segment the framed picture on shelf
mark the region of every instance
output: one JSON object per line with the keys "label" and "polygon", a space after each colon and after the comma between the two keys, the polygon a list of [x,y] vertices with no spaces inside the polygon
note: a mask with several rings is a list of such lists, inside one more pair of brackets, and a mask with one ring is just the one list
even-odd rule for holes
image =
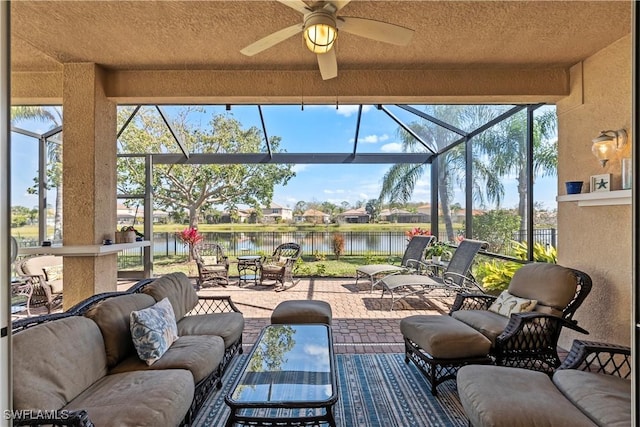
{"label": "framed picture on shelf", "polygon": [[611,174],[601,174],[597,175],[590,176],[590,192],[602,192],[611,191]]}

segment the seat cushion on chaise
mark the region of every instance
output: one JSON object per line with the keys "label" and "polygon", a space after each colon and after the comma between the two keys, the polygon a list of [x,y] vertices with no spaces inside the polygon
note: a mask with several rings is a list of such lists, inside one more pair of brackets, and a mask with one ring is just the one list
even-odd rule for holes
{"label": "seat cushion on chaise", "polygon": [[104,344],[107,356],[108,367],[112,368],[126,358],[135,353],[130,327],[130,312],[136,311],[150,307],[156,303],[155,299],[149,295],[143,294],[129,294],[106,299],[96,304],[85,313],[85,316],[93,320],[98,326],[104,338]]}
{"label": "seat cushion on chaise", "polygon": [[184,369],[189,370],[193,375],[193,380],[197,383],[216,370],[223,358],[225,349],[223,339],[218,336],[184,336],[178,338],[162,356],[150,366],[148,365],[135,354],[129,357],[114,367],[110,372],[110,374],[142,370],[151,370]]}
{"label": "seat cushion on chaise", "polygon": [[178,426],[189,410],[194,396],[194,387],[193,378],[189,371],[168,369],[160,371],[140,371],[109,375],[96,382],[70,402],[64,409],[75,410],[86,409],[89,417],[96,427],[119,426],[154,427],[161,426]]}
{"label": "seat cushion on chaise", "polygon": [[468,365],[459,369],[457,377],[457,384],[459,396],[470,424],[477,427],[587,427],[596,425],[567,399],[563,395],[554,385],[546,373],[519,368],[478,365]]}
{"label": "seat cushion on chaise", "polygon": [[186,316],[181,319],[178,323],[178,336],[199,335],[213,335],[223,337],[225,348],[229,347],[241,338],[244,327],[244,318],[241,312],[227,312],[225,313],[216,313]]}
{"label": "seat cushion on chaise", "polygon": [[400,327],[403,336],[414,342],[427,353],[437,359],[468,359],[478,357],[487,356],[490,350],[491,342],[483,335],[469,326],[448,316],[436,315],[414,315],[401,320]]}
{"label": "seat cushion on chaise", "polygon": [[176,322],[181,319],[198,304],[198,296],[189,278],[183,272],[176,272],[174,273],[165,275],[158,278],[143,288],[143,293],[150,295],[158,302],[164,298],[167,297],[171,303],[176,317]]}
{"label": "seat cushion on chaise", "polygon": [[594,421],[600,425],[610,427],[624,427],[632,425],[631,414],[631,380],[622,378],[612,375],[601,374],[570,369],[556,371],[553,377],[553,383],[569,400]]}
{"label": "seat cushion on chaise", "polygon": [[459,310],[452,313],[451,317],[467,325],[480,332],[490,340],[493,346],[495,343],[496,337],[502,333],[506,327],[509,321],[509,318],[488,310]]}

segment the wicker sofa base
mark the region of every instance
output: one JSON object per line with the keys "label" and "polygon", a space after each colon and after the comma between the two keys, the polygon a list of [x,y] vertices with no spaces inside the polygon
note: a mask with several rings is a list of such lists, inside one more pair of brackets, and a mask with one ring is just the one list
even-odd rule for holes
{"label": "wicker sofa base", "polygon": [[445,381],[456,378],[457,370],[463,366],[471,364],[491,364],[492,360],[489,356],[479,357],[459,358],[451,359],[435,358],[426,352],[410,339],[405,336],[405,363],[413,362],[416,366],[426,377],[431,385],[431,394],[437,397],[437,386]]}

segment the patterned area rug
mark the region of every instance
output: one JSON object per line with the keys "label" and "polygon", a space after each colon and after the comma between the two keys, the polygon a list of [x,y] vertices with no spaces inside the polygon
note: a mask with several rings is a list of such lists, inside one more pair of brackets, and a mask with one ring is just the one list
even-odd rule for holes
{"label": "patterned area rug", "polygon": [[[336,358],[338,374],[339,398],[334,410],[337,426],[346,427],[395,427],[418,426],[466,427],[468,423],[459,401],[454,381],[448,381],[438,386],[438,397],[433,397],[429,391],[430,385],[415,366],[404,364],[404,354],[373,354],[351,355],[338,354]],[[216,426],[223,426],[229,413],[224,399],[246,359],[246,355],[241,355],[232,363],[223,379],[223,388],[209,397],[194,423],[193,427]]]}

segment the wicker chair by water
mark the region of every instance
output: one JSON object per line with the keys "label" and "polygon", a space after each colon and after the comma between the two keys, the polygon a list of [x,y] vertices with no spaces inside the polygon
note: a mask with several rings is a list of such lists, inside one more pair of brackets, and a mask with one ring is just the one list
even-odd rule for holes
{"label": "wicker chair by water", "polygon": [[[393,310],[394,303],[409,296],[427,292],[436,289],[440,289],[450,292],[473,292],[483,290],[477,283],[470,270],[476,255],[481,251],[486,251],[488,247],[488,242],[469,239],[464,239],[457,247],[450,261],[444,266],[420,261],[421,267],[417,269],[417,273],[411,274],[391,274],[380,279],[375,285],[381,284],[383,291],[381,298],[388,292],[391,296],[392,302],[389,310]],[[396,299],[398,293],[402,294]]]}
{"label": "wicker chair by water", "polygon": [[208,286],[225,286],[229,284],[229,264],[228,257],[225,255],[223,247],[216,243],[199,243],[194,249],[197,267],[198,267],[198,276],[197,285],[198,289]]}
{"label": "wicker chair by water", "polygon": [[301,254],[301,246],[296,243],[289,242],[280,245],[276,248],[271,256],[264,257],[261,261],[260,268],[260,285],[266,280],[274,280],[276,285],[281,285],[275,289],[278,291],[286,290],[285,283],[291,281],[291,288],[299,282],[293,278],[293,270],[295,263]]}
{"label": "wicker chair by water", "polygon": [[400,265],[386,264],[372,264],[358,267],[356,270],[356,284],[358,283],[358,279],[365,276],[370,282],[372,291],[376,282],[381,276],[396,272],[401,272],[410,269],[414,269],[418,268],[418,262],[423,260],[426,248],[435,241],[435,236],[416,235],[412,238],[407,245],[402,259]]}

